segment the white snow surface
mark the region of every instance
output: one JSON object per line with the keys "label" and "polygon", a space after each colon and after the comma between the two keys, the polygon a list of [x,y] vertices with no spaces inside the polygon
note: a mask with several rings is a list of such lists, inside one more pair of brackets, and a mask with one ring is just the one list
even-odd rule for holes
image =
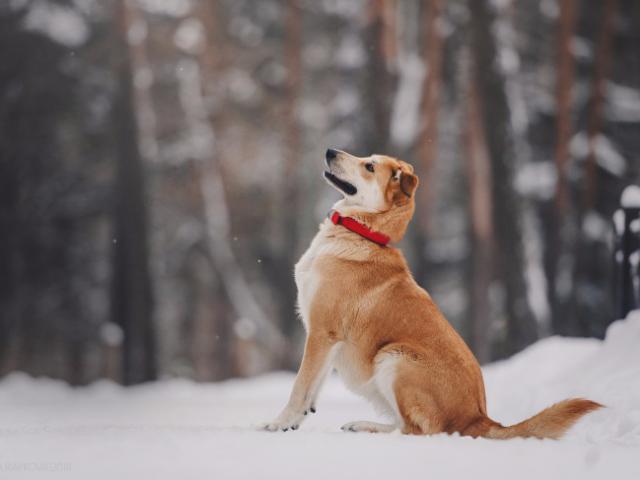
{"label": "white snow surface", "polygon": [[0,478],[27,478],[104,479],[124,478],[185,479],[326,479],[381,478],[570,479],[640,479],[640,311],[610,326],[605,341],[552,337],[539,342],[514,357],[485,367],[489,415],[506,424],[520,421],[556,401],[572,396],[583,396],[603,403],[608,407],[585,417],[561,440],[514,439],[506,441],[468,438],[455,435],[405,436],[399,433],[383,434],[344,433],[338,428],[347,421],[378,418],[366,402],[346,391],[337,378],[331,377],[321,396],[317,412],[297,431],[270,433],[256,430],[256,426],[276,415],[288,397],[293,378],[291,373],[275,373],[252,379],[203,384],[178,379],[125,388],[103,380],[87,387],[72,388],[59,381],[32,378],[17,372],[0,380]]}

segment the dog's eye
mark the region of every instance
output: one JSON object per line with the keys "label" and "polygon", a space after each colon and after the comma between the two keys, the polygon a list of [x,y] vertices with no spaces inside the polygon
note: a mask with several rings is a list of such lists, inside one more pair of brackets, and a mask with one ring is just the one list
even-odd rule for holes
{"label": "dog's eye", "polygon": [[374,167],[373,163],[367,163],[366,162],[365,167],[368,171],[373,173],[374,171]]}

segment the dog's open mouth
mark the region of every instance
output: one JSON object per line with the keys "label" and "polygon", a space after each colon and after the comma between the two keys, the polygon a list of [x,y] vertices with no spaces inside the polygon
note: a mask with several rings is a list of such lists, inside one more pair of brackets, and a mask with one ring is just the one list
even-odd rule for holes
{"label": "dog's open mouth", "polygon": [[326,179],[327,179],[339,189],[348,195],[355,195],[357,192],[357,188],[353,185],[339,178],[333,174],[325,170],[324,175]]}

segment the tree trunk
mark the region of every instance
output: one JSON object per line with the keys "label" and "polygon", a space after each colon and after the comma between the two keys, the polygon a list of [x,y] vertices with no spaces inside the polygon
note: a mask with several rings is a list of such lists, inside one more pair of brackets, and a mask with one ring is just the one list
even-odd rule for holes
{"label": "tree trunk", "polygon": [[442,0],[430,0],[424,10],[424,23],[426,27],[426,34],[424,40],[424,54],[427,70],[422,97],[422,119],[423,123],[418,142],[418,152],[422,185],[418,192],[418,199],[421,206],[419,222],[423,233],[428,237],[430,226],[430,213],[433,209],[432,201],[433,197],[429,185],[434,185],[433,173],[437,155],[438,143],[438,117],[440,102],[443,39],[440,30],[443,8]]}
{"label": "tree trunk", "polygon": [[497,62],[498,55],[496,41],[493,35],[495,14],[489,2],[470,0],[472,40],[471,49],[474,55],[474,76],[479,94],[482,119],[486,129],[486,136],[493,180],[492,200],[494,209],[497,265],[506,294],[507,335],[504,353],[509,354],[520,350],[538,339],[538,328],[528,301],[522,229],[522,200],[514,189],[514,166],[517,156],[512,128],[511,115],[506,95],[505,78]]}
{"label": "tree trunk", "polygon": [[491,192],[492,188],[490,166],[479,104],[477,88],[475,82],[471,81],[467,103],[467,121],[465,138],[467,149],[467,171],[469,190],[469,204],[471,220],[472,248],[470,271],[470,330],[471,346],[480,363],[484,363],[490,361],[491,341],[489,334],[490,328],[490,317],[489,290],[492,279],[492,240],[493,225]]}
{"label": "tree trunk", "polygon": [[393,86],[393,78],[391,71],[395,49],[390,29],[393,5],[389,0],[370,0],[368,6],[368,21],[365,36],[369,50],[367,70],[369,75],[366,80],[367,102],[371,109],[368,128],[365,133],[366,144],[372,151],[364,153],[385,153],[389,145],[390,121],[390,108]]}
{"label": "tree trunk", "polygon": [[556,140],[555,159],[557,175],[556,191],[549,221],[549,229],[546,241],[545,259],[547,278],[547,292],[552,310],[552,330],[557,333],[568,333],[571,301],[569,292],[559,289],[558,279],[562,271],[566,271],[569,267],[568,263],[571,253],[567,251],[567,244],[575,226],[567,223],[570,204],[569,197],[570,192],[567,175],[569,159],[569,144],[571,136],[571,113],[572,99],[571,92],[574,82],[574,57],[572,51],[572,41],[576,20],[576,7],[575,0],[560,1],[560,14],[557,41],[557,53],[556,106],[557,110],[556,121]]}
{"label": "tree trunk", "polygon": [[[287,72],[287,80],[284,109],[284,126],[285,170],[281,211],[290,210],[292,215],[280,215],[279,220],[279,227],[284,234],[278,262],[283,266],[278,271],[278,281],[280,293],[280,313],[283,333],[290,338],[300,324],[295,313],[297,291],[292,274],[295,263],[298,259],[298,238],[301,201],[299,189],[302,182],[300,171],[303,155],[302,149],[303,141],[298,112],[298,108],[302,87],[302,28],[303,16],[299,0],[292,0],[287,3],[287,12],[285,22],[284,60]],[[299,358],[287,358],[288,366],[294,367],[299,363]]]}
{"label": "tree trunk", "polygon": [[593,80],[588,129],[588,140],[589,152],[586,165],[586,184],[583,197],[583,207],[586,212],[594,206],[597,185],[596,144],[597,138],[602,128],[603,109],[606,90],[606,79],[610,70],[611,56],[611,41],[614,17],[617,7],[617,0],[605,0],[601,29],[598,36],[595,72]]}
{"label": "tree trunk", "polygon": [[[601,23],[596,42],[595,70],[593,75],[591,96],[589,104],[587,133],[588,143],[588,153],[584,173],[581,202],[577,208],[578,226],[583,225],[593,211],[606,211],[605,195],[600,195],[598,184],[597,154],[596,147],[602,128],[607,79],[610,70],[612,33],[614,25],[614,17],[617,7],[617,0],[607,0],[602,3],[598,13],[601,17]],[[597,240],[589,237],[582,228],[578,233],[576,240],[574,269],[573,274],[576,291],[596,287],[605,298],[607,292],[602,287],[606,281],[607,273],[602,271],[602,262],[595,261],[611,248],[603,237]],[[591,336],[601,336],[610,320],[611,312],[610,304],[593,298],[588,299],[575,295],[575,310],[570,323],[565,330],[569,334]],[[592,292],[591,297],[596,297]]]}
{"label": "tree trunk", "polygon": [[574,84],[574,57],[572,51],[572,43],[576,19],[576,7],[575,0],[564,0],[560,2],[560,22],[558,36],[558,55],[556,93],[557,116],[556,121],[556,146],[555,159],[558,178],[555,196],[555,206],[560,226],[569,204],[569,190],[567,176],[567,168],[569,157],[569,143],[571,136],[571,126],[572,88]]}
{"label": "tree trunk", "polygon": [[114,119],[117,147],[117,163],[115,207],[114,263],[112,281],[112,316],[114,323],[121,325],[124,334],[123,357],[123,382],[128,385],[156,379],[156,354],[153,321],[153,306],[151,282],[148,264],[147,223],[144,182],[144,170],[138,145],[138,126],[136,121],[130,52],[127,39],[131,23],[130,11],[126,0],[117,2],[120,51],[119,77],[119,91],[114,111]]}
{"label": "tree trunk", "polygon": [[417,281],[422,285],[428,286],[426,282],[431,266],[430,262],[425,253],[425,246],[429,240],[431,215],[434,210],[433,195],[430,186],[435,184],[433,178],[434,166],[437,154],[438,118],[440,99],[443,43],[440,26],[443,9],[442,0],[433,0],[422,6],[423,16],[423,24],[427,27],[423,39],[423,56],[426,67],[426,76],[423,85],[421,107],[421,124],[416,146],[418,158],[416,169],[421,178],[421,186],[417,192],[417,202],[419,206],[416,217],[415,233],[413,237],[415,249],[418,254],[416,259],[415,274]]}
{"label": "tree trunk", "polygon": [[137,80],[133,84],[133,101],[138,131],[138,140],[140,155],[144,164],[157,160],[158,148],[156,130],[156,117],[151,96],[151,88],[153,81],[153,72],[149,64],[146,43],[149,28],[144,16],[131,0],[127,0],[127,9],[129,29],[127,35],[130,62],[133,78]]}

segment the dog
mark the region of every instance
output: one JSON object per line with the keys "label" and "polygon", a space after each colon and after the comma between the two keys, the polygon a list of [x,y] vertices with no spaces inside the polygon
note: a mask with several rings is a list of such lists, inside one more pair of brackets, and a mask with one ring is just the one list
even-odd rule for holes
{"label": "dog", "polygon": [[319,391],[329,372],[335,368],[348,388],[369,400],[377,410],[393,419],[391,424],[357,421],[343,425],[342,430],[358,432],[389,432],[399,429],[404,433],[425,435],[457,432],[461,435],[497,439],[520,437],[559,438],[582,416],[601,407],[598,403],[584,399],[568,399],[555,404],[527,420],[512,426],[504,426],[488,417],[483,379],[479,363],[463,340],[448,322],[426,291],[416,283],[400,250],[390,245],[402,239],[415,210],[415,194],[419,181],[411,164],[386,156],[357,157],[343,151],[328,148],[325,158],[327,168],[323,177],[343,195],[295,267],[299,314],[307,333],[304,355],[287,405],[276,419],[263,427],[270,431],[297,430],[308,413],[315,413]]}

